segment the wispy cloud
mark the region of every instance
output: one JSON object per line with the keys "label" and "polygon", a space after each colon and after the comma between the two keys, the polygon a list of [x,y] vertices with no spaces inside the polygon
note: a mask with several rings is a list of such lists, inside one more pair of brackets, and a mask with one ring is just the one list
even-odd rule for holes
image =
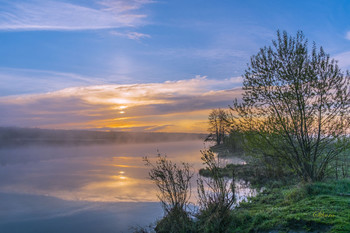
{"label": "wispy cloud", "polygon": [[141,129],[155,131],[162,131],[205,132],[207,115],[211,108],[227,107],[235,97],[240,97],[241,92],[240,88],[235,88],[241,82],[240,78],[234,78],[223,80],[216,80],[198,76],[194,79],[175,81],[169,81],[161,83],[118,85],[103,85],[83,87],[68,88],[58,91],[42,94],[6,97],[0,98],[0,109],[3,114],[0,119],[0,126],[10,126],[57,128],[115,128],[119,130]]}
{"label": "wispy cloud", "polygon": [[348,52],[345,52],[338,54],[334,56],[334,59],[338,61],[338,63],[339,67],[345,70],[346,69],[350,69],[350,51],[346,51]]}
{"label": "wispy cloud", "polygon": [[150,38],[151,36],[147,34],[136,32],[124,32],[126,33],[116,31],[112,31],[111,34],[116,36],[123,37],[134,40],[139,40],[143,38]]}
{"label": "wispy cloud", "polygon": [[0,96],[16,95],[20,94],[41,93],[50,92],[69,87],[76,86],[98,85],[108,82],[106,79],[104,79],[93,77],[89,77],[71,73],[57,72],[41,70],[25,69],[17,69],[0,67]]}
{"label": "wispy cloud", "polygon": [[349,30],[346,34],[345,38],[348,40],[350,40],[350,32]]}
{"label": "wispy cloud", "polygon": [[84,30],[105,29],[129,27],[135,27],[143,24],[146,15],[137,12],[142,6],[152,2],[145,0],[124,0],[91,2],[90,6],[76,5],[74,1],[68,2],[49,0],[30,0],[28,1],[1,1],[0,12],[0,30]]}
{"label": "wispy cloud", "polygon": [[106,10],[116,12],[125,12],[133,10],[136,10],[140,8],[145,4],[154,3],[154,1],[150,0],[102,0],[98,3],[106,7]]}

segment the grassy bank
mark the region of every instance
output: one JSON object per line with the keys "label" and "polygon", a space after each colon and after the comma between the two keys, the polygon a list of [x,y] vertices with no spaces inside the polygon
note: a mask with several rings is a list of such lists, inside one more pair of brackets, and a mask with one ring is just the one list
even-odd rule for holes
{"label": "grassy bank", "polygon": [[[215,182],[207,186],[211,188],[209,195],[199,201],[200,208],[195,213],[182,208],[184,219],[181,214],[174,214],[172,210],[162,219],[156,223],[155,232],[202,232],[206,233],[217,232],[290,232],[350,232],[350,179],[337,179],[331,175],[325,182],[304,183],[289,169],[281,169],[273,164],[263,163],[257,159],[245,157],[246,163],[238,164],[228,164],[224,167],[220,167],[217,157],[210,151],[203,152],[203,158],[207,158],[211,154],[213,157],[210,164],[206,162],[207,166],[199,171],[200,176],[211,177],[210,181]],[[262,191],[255,197],[250,197],[246,202],[242,202],[234,208],[219,208],[221,202],[227,197],[233,197],[234,188],[231,194],[226,185],[219,185],[233,175],[235,180],[243,180],[248,182],[252,187]],[[211,149],[222,157],[233,156],[231,152],[221,145]],[[174,223],[182,228],[173,230]],[[165,174],[164,177],[174,177]],[[203,188],[198,189],[203,192]]]}
{"label": "grassy bank", "polygon": [[327,183],[317,183],[277,188],[268,188],[256,197],[251,198],[249,202],[242,203],[232,211],[232,223],[229,232],[350,232],[350,196],[346,196],[350,194],[350,179],[345,180],[335,181]]}
{"label": "grassy bank", "polygon": [[[264,191],[259,194],[255,197],[250,198],[248,202],[242,203],[232,211],[231,222],[228,232],[350,232],[350,179],[336,180],[335,178],[326,182],[310,183],[306,184],[298,183],[298,178],[290,172],[279,175],[270,173],[263,166],[259,165],[253,160],[245,164],[228,164],[224,167],[220,168],[220,175],[228,177],[232,176],[232,171],[234,171],[235,178],[247,181],[254,187],[258,188],[265,187]],[[231,156],[235,155],[224,145],[221,145],[210,148],[222,157]],[[207,168],[203,168],[199,172],[201,176],[209,177],[210,174]]]}

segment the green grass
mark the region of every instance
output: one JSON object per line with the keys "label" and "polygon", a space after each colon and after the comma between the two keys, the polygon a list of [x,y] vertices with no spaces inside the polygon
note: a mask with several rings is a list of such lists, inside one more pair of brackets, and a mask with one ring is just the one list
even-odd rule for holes
{"label": "green grass", "polygon": [[240,207],[233,210],[231,232],[269,232],[273,231],[280,232],[309,232],[350,232],[350,196],[341,196],[338,194],[350,193],[350,180],[341,180],[327,183],[317,183],[302,185],[297,185],[290,187],[268,189],[256,197],[250,199],[248,203],[241,203]]}

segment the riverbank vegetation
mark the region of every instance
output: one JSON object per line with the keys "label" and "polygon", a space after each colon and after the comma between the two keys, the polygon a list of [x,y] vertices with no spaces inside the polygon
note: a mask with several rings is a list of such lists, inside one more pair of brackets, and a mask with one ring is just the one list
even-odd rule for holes
{"label": "riverbank vegetation", "polygon": [[232,226],[226,232],[345,232],[350,232],[350,197],[347,196],[350,190],[350,179],[344,179],[335,181],[319,182],[304,184],[300,184],[281,186],[277,183],[273,186],[268,187],[256,197],[250,198],[248,202],[244,202],[232,211]]}
{"label": "riverbank vegetation", "polygon": [[[285,32],[277,32],[277,40],[273,41],[271,46],[262,48],[257,54],[252,57],[244,76],[242,99],[234,101],[228,110],[215,108],[209,115],[209,135],[206,140],[212,140],[216,144],[211,150],[202,152],[205,167],[199,171],[198,187],[199,207],[197,212],[187,212],[185,225],[189,227],[184,231],[172,231],[176,232],[350,232],[350,73],[343,73],[333,59],[314,43],[309,51],[309,45],[302,32],[298,32],[294,38]],[[262,192],[239,203],[235,202],[235,179],[243,180]],[[214,156],[214,151],[221,157],[233,155],[241,158],[245,162],[238,164],[228,164],[221,166]],[[182,217],[167,214],[164,218],[175,218],[167,222],[177,222],[176,218]],[[155,228],[156,232],[172,232],[169,227],[166,231],[159,231]],[[203,178],[210,180],[203,186]]]}

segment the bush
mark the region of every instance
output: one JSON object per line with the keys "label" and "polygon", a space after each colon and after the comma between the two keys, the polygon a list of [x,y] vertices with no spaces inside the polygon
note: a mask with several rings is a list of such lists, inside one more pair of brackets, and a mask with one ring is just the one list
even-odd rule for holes
{"label": "bush", "polygon": [[310,195],[315,195],[344,194],[344,193],[349,194],[350,192],[350,180],[348,179],[343,179],[345,180],[340,180],[336,182],[328,183],[324,183],[316,182],[318,183],[309,184],[307,187],[307,193]]}
{"label": "bush", "polygon": [[173,208],[168,212],[166,216],[165,216],[159,221],[157,223],[155,230],[158,233],[185,233],[196,232],[194,223],[190,216],[189,217],[189,213],[184,210],[180,208]]}
{"label": "bush", "polygon": [[211,151],[202,151],[202,159],[206,166],[206,171],[210,173],[210,178],[205,179],[200,176],[197,181],[198,186],[197,187],[200,210],[197,216],[198,220],[197,224],[199,232],[224,232],[228,231],[231,221],[231,209],[235,201],[234,178],[233,169],[231,172],[231,179],[222,176],[219,164],[215,159],[215,154]]}
{"label": "bush", "polygon": [[153,165],[147,157],[144,158],[146,165],[152,167],[149,173],[150,179],[155,183],[159,190],[158,197],[162,204],[166,216],[158,222],[155,230],[160,233],[164,232],[192,232],[192,221],[187,211],[190,193],[190,180],[193,174],[188,163],[182,163],[182,166],[178,166],[177,164],[173,163],[164,156],[158,155],[158,159]]}

